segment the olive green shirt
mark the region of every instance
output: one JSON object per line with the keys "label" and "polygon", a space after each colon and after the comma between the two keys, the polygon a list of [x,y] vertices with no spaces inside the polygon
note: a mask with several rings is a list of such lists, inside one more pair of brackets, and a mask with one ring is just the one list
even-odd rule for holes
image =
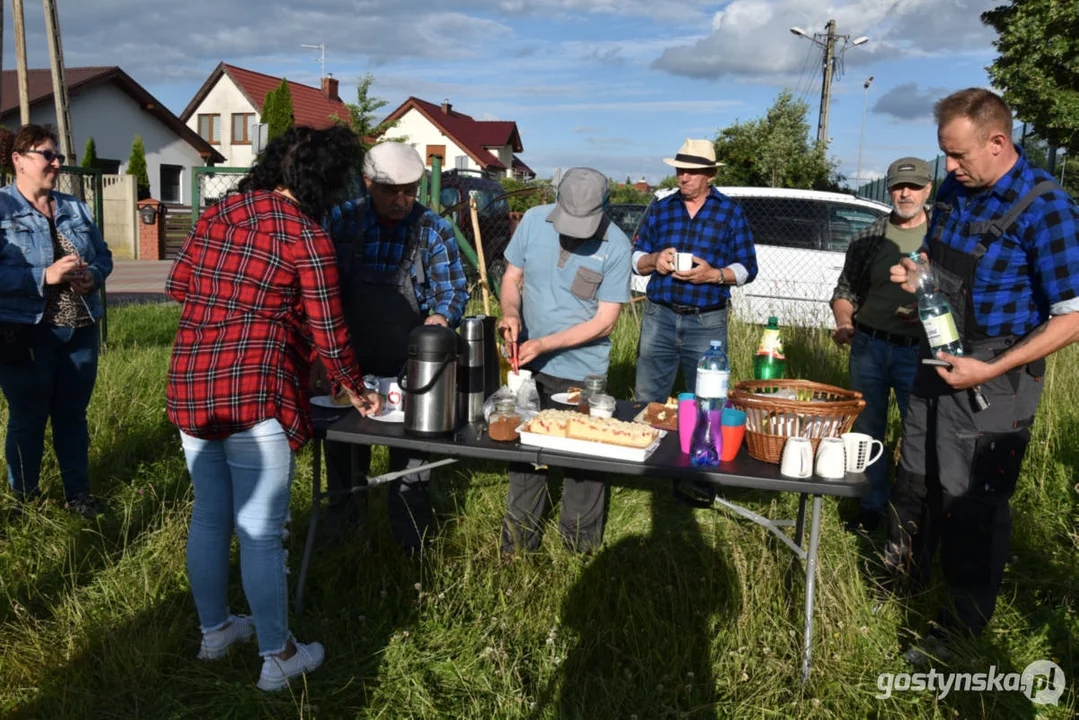
{"label": "olive green shirt", "polygon": [[917,250],[922,246],[927,228],[925,222],[911,229],[902,229],[889,222],[885,234],[885,239],[880,245],[869,264],[869,291],[864,304],[855,315],[856,320],[875,329],[903,336],[918,337],[923,332],[914,315],[914,322],[906,322],[896,314],[897,308],[915,303],[917,298],[890,280],[890,268],[900,262],[901,258]]}

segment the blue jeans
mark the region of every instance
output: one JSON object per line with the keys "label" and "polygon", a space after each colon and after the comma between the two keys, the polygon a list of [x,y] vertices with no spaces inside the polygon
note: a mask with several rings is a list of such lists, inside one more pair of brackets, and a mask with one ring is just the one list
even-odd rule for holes
{"label": "blue jeans", "polygon": [[[906,416],[911,389],[919,364],[919,347],[915,345],[910,347],[899,346],[882,339],[875,339],[860,331],[856,331],[851,343],[849,366],[852,389],[861,393],[867,404],[854,423],[852,431],[869,434],[884,444],[886,435],[890,391],[894,391],[901,419]],[[883,512],[890,496],[891,458],[886,455],[865,470],[872,486],[871,494],[862,500],[862,509]]]}
{"label": "blue jeans", "polygon": [[234,528],[239,540],[241,577],[245,595],[254,618],[261,656],[283,652],[288,640],[287,551],[281,546],[289,513],[290,487],[295,468],[295,460],[284,431],[277,420],[271,419],[221,440],[203,440],[181,432],[182,443],[194,490],[194,503],[187,545],[187,572],[201,626],[204,632],[219,629],[230,617],[227,596],[231,538]]}
{"label": "blue jeans", "polygon": [[58,462],[66,497],[70,499],[89,490],[88,456],[89,436],[86,413],[95,384],[98,360],[98,330],[96,326],[73,329],[38,324],[30,327],[29,340],[34,351],[34,360],[25,364],[0,365],[0,386],[7,400],[9,416],[5,444],[5,453],[10,487],[18,495],[37,495],[46,423],[51,419],[54,451]]}
{"label": "blue jeans", "polygon": [[681,363],[687,392],[694,392],[697,364],[712,340],[720,340],[727,351],[727,309],[722,309],[698,315],[681,315],[664,306],[646,300],[644,304],[642,325],[638,351],[635,397],[640,402],[664,402],[670,395]]}

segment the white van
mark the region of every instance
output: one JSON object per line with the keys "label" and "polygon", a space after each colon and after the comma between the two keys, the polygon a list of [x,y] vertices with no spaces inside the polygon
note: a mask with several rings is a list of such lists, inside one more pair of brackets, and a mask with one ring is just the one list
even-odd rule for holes
{"label": "white van", "polygon": [[[833,322],[829,302],[844,262],[846,250],[852,238],[861,230],[891,212],[890,206],[840,193],[792,189],[737,187],[717,187],[719,191],[739,203],[753,234],[759,271],[754,282],[732,290],[732,308],[737,317],[746,322],[764,324],[771,315],[777,316],[781,324],[808,327],[831,327]],[[648,280],[635,275],[632,289],[643,292]],[[677,190],[666,189],[655,192],[655,200],[664,197]]]}

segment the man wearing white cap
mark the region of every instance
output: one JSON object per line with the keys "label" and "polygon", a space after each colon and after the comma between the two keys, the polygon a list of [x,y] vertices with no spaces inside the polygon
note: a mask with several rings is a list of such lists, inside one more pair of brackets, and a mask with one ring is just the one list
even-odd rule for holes
{"label": "man wearing white cap", "polygon": [[[467,284],[452,227],[439,216],[416,201],[419,182],[426,169],[416,149],[400,142],[384,142],[367,151],[363,168],[368,196],[345,202],[332,210],[326,224],[336,244],[345,317],[358,359],[365,371],[383,377],[396,377],[407,359],[408,333],[421,324],[436,324],[456,328],[468,302]],[[418,551],[432,517],[427,489],[430,473],[425,470],[392,483],[389,495],[390,527],[396,539],[407,551]],[[329,524],[339,529],[362,517],[365,504],[356,493],[344,498],[342,492],[351,489],[350,465],[366,474],[370,464],[370,447],[327,442],[325,455],[329,490],[339,492],[329,508]],[[388,468],[393,471],[422,465],[425,455],[391,447]]]}
{"label": "man wearing white cap", "polygon": [[[624,233],[604,216],[609,184],[603,174],[588,168],[570,168],[559,183],[557,203],[527,210],[505,251],[507,266],[501,286],[502,320],[499,327],[508,344],[517,343],[519,364],[533,372],[544,408],[552,405],[551,395],[567,391],[571,385],[582,386],[585,375],[607,374],[610,349],[609,334],[613,331],[623,303],[629,301],[630,243]],[[566,469],[559,526],[565,545],[581,553],[596,550],[602,539],[606,498],[603,475]],[[546,474],[526,464],[510,464],[507,509],[502,532],[502,553],[537,549],[540,542],[539,523],[547,503]]]}
{"label": "man wearing white cap", "polygon": [[[727,311],[731,286],[752,282],[758,272],[751,231],[738,205],[711,186],[718,165],[712,141],[687,139],[676,156],[663,161],[676,168],[679,191],[655,201],[641,224],[633,256],[633,269],[638,275],[652,274],[647,286],[639,346],[635,393],[637,401],[665,401],[671,393],[680,363],[688,392],[695,392],[696,365],[713,340],[720,340],[727,349]],[[690,268],[676,269],[678,255],[691,255]]]}

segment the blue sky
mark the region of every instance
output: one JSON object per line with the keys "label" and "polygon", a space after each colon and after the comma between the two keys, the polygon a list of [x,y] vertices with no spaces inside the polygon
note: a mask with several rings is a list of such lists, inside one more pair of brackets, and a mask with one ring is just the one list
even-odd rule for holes
{"label": "blue sky", "polygon": [[[686,137],[711,137],[734,121],[759,117],[785,86],[810,103],[810,129],[815,135],[821,86],[820,49],[788,31],[792,25],[820,33],[830,17],[836,19],[839,33],[871,40],[843,53],[843,74],[834,82],[829,129],[831,151],[846,176],[856,175],[866,77],[875,77],[868,94],[862,173],[868,179],[881,175],[892,160],[907,154],[931,159],[938,153],[930,111],[934,100],[956,89],[990,84],[984,68],[993,60],[993,31],[981,25],[978,15],[1003,0],[731,0],[722,3],[691,0],[445,0],[437,5],[419,0],[313,0],[285,3],[268,0],[59,0],[66,65],[118,65],[178,114],[219,61],[317,86],[317,52],[299,44],[326,44],[326,69],[340,81],[342,98],[354,101],[356,79],[369,71],[375,78],[373,93],[389,102],[388,111],[411,95],[436,103],[449,99],[456,109],[479,118],[517,121],[524,147],[521,157],[543,177],[559,167],[589,165],[619,180],[644,177],[655,183],[668,172],[661,158],[673,155]],[[30,66],[49,66],[40,3],[27,2],[26,19]],[[3,67],[15,67],[10,9],[5,8]]]}

